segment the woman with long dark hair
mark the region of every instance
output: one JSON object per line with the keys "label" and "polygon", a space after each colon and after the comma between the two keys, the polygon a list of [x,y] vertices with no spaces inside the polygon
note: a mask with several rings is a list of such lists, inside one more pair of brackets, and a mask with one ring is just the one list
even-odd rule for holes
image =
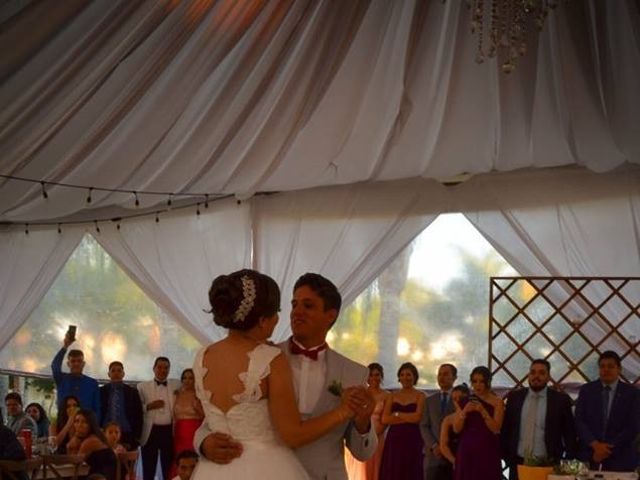
{"label": "woman with long dark hair", "polygon": [[452,430],[460,436],[455,460],[454,475],[454,480],[498,480],[502,479],[501,462],[501,454],[499,444],[499,435],[504,415],[504,405],[501,399],[491,391],[491,372],[486,366],[478,366],[473,369],[470,376],[470,380],[473,393],[467,399],[460,402],[461,410],[456,412]]}
{"label": "woman with long dark hair", "polygon": [[117,468],[117,459],[113,450],[109,447],[108,442],[104,434],[100,428],[95,413],[89,410],[84,409],[80,409],[75,415],[73,423],[74,435],[67,445],[67,453],[72,454],[79,454],[84,456],[86,462],[89,466],[89,474],[101,474],[108,480],[115,480]]}
{"label": "woman with long dark hair", "polygon": [[50,424],[48,417],[42,405],[36,402],[28,404],[25,410],[28,415],[36,422],[37,428],[37,438],[46,438],[49,436]]}
{"label": "woman with long dark hair", "polygon": [[55,427],[53,427],[51,433],[56,437],[57,453],[62,454],[66,453],[66,445],[73,436],[73,420],[80,407],[79,399],[73,395],[68,395],[63,400],[61,409],[59,409]]}

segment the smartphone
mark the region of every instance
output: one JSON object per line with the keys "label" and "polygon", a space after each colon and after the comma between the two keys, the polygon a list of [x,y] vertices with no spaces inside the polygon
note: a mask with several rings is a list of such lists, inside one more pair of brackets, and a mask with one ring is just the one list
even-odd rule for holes
{"label": "smartphone", "polygon": [[77,326],[73,325],[69,325],[66,335],[70,340],[74,340],[75,342],[76,336]]}

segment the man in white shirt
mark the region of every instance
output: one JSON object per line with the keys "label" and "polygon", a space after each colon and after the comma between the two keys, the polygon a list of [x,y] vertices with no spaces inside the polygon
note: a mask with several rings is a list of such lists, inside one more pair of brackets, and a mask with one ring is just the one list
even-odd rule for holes
{"label": "man in white shirt", "polygon": [[[312,479],[347,480],[347,475],[344,463],[345,445],[358,460],[366,460],[372,456],[377,446],[377,437],[370,423],[370,417],[375,403],[364,387],[368,373],[367,368],[352,361],[329,348],[325,340],[326,336],[338,317],[341,305],[341,296],[334,284],[319,274],[307,273],[298,279],[294,287],[290,320],[293,336],[286,342],[279,345],[287,356],[291,366],[299,410],[303,419],[318,416],[334,408],[339,402],[339,389],[355,386],[359,387],[350,391],[350,405],[357,414],[351,422],[346,422],[314,441],[294,451]],[[204,423],[196,434],[194,444],[206,458],[217,463],[228,463],[242,454],[242,446],[227,435],[209,431]]]}
{"label": "man in white shirt", "polygon": [[170,368],[170,360],[165,357],[157,357],[153,365],[154,380],[140,383],[137,386],[142,404],[144,416],[142,434],[140,439],[143,467],[143,480],[154,480],[159,452],[163,477],[167,479],[173,458],[173,409],[174,397],[173,392],[179,388],[180,384],[178,380],[168,379]]}
{"label": "man in white shirt", "polygon": [[500,437],[504,461],[509,467],[509,480],[518,480],[517,465],[524,463],[524,457],[554,458],[557,462],[562,458],[574,458],[576,453],[576,433],[570,397],[565,393],[549,388],[551,365],[546,359],[536,359],[531,363],[527,379],[529,387],[512,391],[507,395],[504,419]]}

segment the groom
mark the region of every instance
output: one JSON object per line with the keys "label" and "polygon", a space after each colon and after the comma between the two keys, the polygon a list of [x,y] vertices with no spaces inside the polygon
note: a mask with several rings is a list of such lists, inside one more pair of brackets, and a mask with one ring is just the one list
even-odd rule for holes
{"label": "groom", "polygon": [[[294,451],[312,479],[347,480],[347,475],[344,462],[344,444],[358,460],[366,460],[372,456],[377,446],[377,437],[370,424],[370,418],[375,402],[363,386],[368,375],[367,369],[332,350],[326,344],[326,336],[338,317],[342,301],[340,293],[332,282],[318,274],[308,272],[297,280],[294,289],[290,318],[293,335],[288,341],[279,345],[286,355],[291,366],[299,410],[303,419],[315,417],[333,409],[339,404],[340,398],[329,391],[332,384],[345,387],[350,407],[356,414],[353,420],[340,425],[318,439]],[[219,432],[212,432],[204,423],[195,434],[194,445],[208,460],[223,464],[228,463],[242,454],[242,445],[227,435]]]}

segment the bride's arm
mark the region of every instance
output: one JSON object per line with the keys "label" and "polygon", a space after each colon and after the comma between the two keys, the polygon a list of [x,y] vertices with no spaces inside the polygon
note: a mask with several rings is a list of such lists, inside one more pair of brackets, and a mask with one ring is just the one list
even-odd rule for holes
{"label": "bride's arm", "polygon": [[351,410],[344,403],[326,414],[303,421],[301,420],[295,396],[291,371],[285,356],[281,354],[274,358],[271,364],[271,372],[268,378],[270,416],[275,427],[284,442],[291,448],[295,448],[315,440],[342,423],[346,422],[352,415]]}

